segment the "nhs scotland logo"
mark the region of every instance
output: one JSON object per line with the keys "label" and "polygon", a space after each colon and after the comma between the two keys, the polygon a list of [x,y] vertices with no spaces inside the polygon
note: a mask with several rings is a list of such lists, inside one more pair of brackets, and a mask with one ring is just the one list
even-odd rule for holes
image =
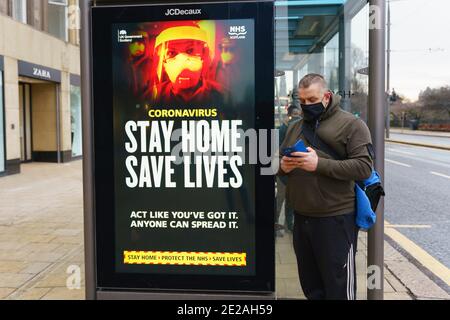
{"label": "nhs scotland logo", "polygon": [[228,33],[230,37],[230,39],[245,39],[246,37],[247,31],[245,26],[230,26],[229,32]]}

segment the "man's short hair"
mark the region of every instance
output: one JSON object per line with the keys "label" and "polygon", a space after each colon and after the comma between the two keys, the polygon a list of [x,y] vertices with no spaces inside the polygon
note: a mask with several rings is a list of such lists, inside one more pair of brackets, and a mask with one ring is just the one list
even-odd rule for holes
{"label": "man's short hair", "polygon": [[312,84],[316,84],[317,83],[321,84],[324,90],[326,90],[328,86],[327,82],[323,76],[319,74],[314,73],[310,73],[305,76],[300,80],[299,85],[298,87],[304,89],[309,88]]}

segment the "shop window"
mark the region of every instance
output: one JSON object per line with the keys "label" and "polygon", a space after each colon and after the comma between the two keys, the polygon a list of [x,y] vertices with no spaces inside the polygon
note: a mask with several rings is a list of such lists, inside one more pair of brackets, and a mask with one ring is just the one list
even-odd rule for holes
{"label": "shop window", "polygon": [[71,109],[71,137],[72,153],[72,157],[82,156],[82,125],[81,102],[81,92],[80,87],[75,86],[71,86],[71,93],[70,97]]}
{"label": "shop window", "polygon": [[68,11],[68,0],[49,0],[48,5],[48,32],[62,40],[67,41],[68,39],[67,17]]}
{"label": "shop window", "polygon": [[16,20],[23,23],[27,23],[27,7],[26,0],[13,0],[12,3],[12,18]]}

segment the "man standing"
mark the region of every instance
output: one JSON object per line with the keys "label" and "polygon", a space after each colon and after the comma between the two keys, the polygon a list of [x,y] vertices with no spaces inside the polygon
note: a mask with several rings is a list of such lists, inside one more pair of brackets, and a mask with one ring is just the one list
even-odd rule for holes
{"label": "man standing", "polygon": [[[299,83],[299,96],[304,118],[290,127],[280,149],[293,145],[301,138],[307,146],[308,153],[294,153],[289,157],[282,157],[279,175],[288,177],[286,193],[287,200],[295,213],[293,239],[297,260],[300,283],[307,299],[340,299],[351,300],[355,299],[356,285],[355,259],[358,229],[355,222],[355,181],[366,179],[371,175],[373,153],[370,132],[364,122],[340,108],[340,96],[334,94],[327,89],[327,83],[320,74],[308,74]],[[308,140],[303,132],[307,129],[313,132],[313,138]],[[333,150],[342,160],[338,160],[330,154],[329,149]],[[329,147],[324,151],[324,145]],[[320,144],[322,150],[317,149]]]}

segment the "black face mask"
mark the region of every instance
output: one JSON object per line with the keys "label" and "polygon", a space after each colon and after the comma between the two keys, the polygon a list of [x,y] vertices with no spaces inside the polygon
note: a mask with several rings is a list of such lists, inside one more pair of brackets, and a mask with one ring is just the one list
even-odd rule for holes
{"label": "black face mask", "polygon": [[323,113],[325,112],[325,108],[322,102],[314,104],[312,104],[304,105],[306,104],[301,104],[301,107],[303,111],[304,119],[309,122],[313,122],[318,120]]}

